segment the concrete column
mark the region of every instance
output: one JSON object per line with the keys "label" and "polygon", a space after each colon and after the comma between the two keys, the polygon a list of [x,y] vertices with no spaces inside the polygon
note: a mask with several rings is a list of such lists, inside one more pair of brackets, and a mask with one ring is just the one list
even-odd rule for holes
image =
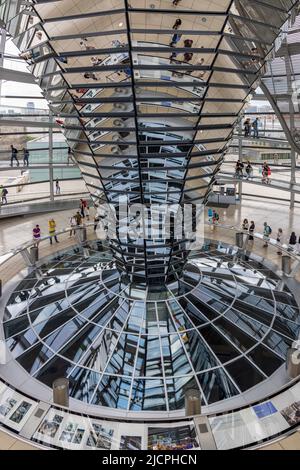
{"label": "concrete column", "polygon": [[282,270],[284,274],[290,274],[291,272],[291,257],[287,255],[282,255]]}
{"label": "concrete column", "polygon": [[238,233],[236,233],[236,243],[237,247],[242,249],[244,245],[244,234],[240,232]]}
{"label": "concrete column", "polygon": [[186,391],[185,396],[185,412],[186,416],[191,416],[200,415],[201,413],[201,394],[199,390],[197,389],[190,389]]}
{"label": "concrete column", "polygon": [[69,380],[65,378],[59,378],[54,381],[52,386],[53,388],[53,401],[55,404],[67,407],[69,406]]}
{"label": "concrete column", "polygon": [[33,247],[31,247],[30,250],[30,257],[33,264],[34,264],[38,261],[39,257],[39,250],[37,246]]}

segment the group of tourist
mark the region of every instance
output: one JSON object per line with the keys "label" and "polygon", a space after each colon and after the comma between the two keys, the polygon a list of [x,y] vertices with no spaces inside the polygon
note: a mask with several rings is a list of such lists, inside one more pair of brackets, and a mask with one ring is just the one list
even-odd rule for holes
{"label": "group of tourist", "polygon": [[257,117],[252,123],[250,118],[247,118],[244,122],[244,137],[248,137],[259,138],[259,127],[260,119]]}
{"label": "group of tourist", "polygon": [[[75,214],[70,217],[69,224],[71,229],[69,233],[69,238],[76,234],[76,227],[80,227],[82,225],[85,218],[88,222],[90,220],[89,215],[89,208],[86,200],[80,198],[80,205],[79,209]],[[53,238],[57,244],[59,241],[56,234],[57,230],[56,221],[52,217],[48,222],[48,231],[49,239],[51,246],[53,243]],[[41,227],[37,224],[33,229],[33,238],[37,245],[41,241]]]}
{"label": "group of tourist", "polygon": [[[250,162],[248,161],[246,165],[241,161],[239,159],[235,167],[235,177],[238,178],[242,178],[245,176],[246,176],[246,179],[249,179],[253,177],[253,168]],[[244,174],[244,169],[245,171],[245,175]]]}
{"label": "group of tourist", "polygon": [[[19,161],[18,156],[19,151],[12,145],[11,146],[11,161],[10,166],[13,167],[13,162],[16,161],[16,165],[18,166],[20,165]],[[23,162],[24,166],[29,166],[29,151],[24,146],[21,151],[23,155]]]}
{"label": "group of tourist", "polygon": [[[252,164],[251,164],[249,160],[246,164],[239,160],[238,160],[235,166],[235,178],[236,178],[240,179],[245,177],[248,180],[253,178],[253,172],[254,172]],[[271,183],[271,179],[272,171],[270,165],[266,162],[264,162],[260,168],[259,171],[261,175],[261,182],[265,184],[269,184]]]}
{"label": "group of tourist", "polygon": [[[59,241],[56,234],[56,221],[52,217],[48,222],[48,231],[50,243],[52,246],[53,242],[53,237],[55,241],[55,242],[59,244]],[[41,229],[39,225],[37,224],[33,229],[33,239],[37,246],[38,245],[41,239]]]}
{"label": "group of tourist", "polygon": [[[242,230],[249,233],[249,242],[255,240],[253,235],[255,231],[256,226],[254,221],[249,222],[248,219],[244,219],[242,225]],[[294,249],[292,250],[300,251],[300,237],[298,238],[295,232],[292,232],[288,240],[288,244],[289,248]],[[264,244],[263,247],[268,247],[268,242],[270,238],[273,231],[271,227],[268,222],[264,222],[263,227]],[[275,238],[278,244],[284,244],[284,233],[282,228],[278,228]],[[282,256],[282,252],[280,248],[278,248],[277,254]]]}

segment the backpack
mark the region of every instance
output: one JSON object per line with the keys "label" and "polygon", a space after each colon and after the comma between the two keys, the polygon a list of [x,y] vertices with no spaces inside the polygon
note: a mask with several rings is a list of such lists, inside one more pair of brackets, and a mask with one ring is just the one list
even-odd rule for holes
{"label": "backpack", "polygon": [[271,227],[269,225],[267,228],[268,235],[271,235],[272,231]]}

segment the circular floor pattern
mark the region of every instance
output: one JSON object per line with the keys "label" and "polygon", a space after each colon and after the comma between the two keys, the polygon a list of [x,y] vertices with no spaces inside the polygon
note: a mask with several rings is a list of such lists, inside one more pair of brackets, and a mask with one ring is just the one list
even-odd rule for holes
{"label": "circular floor pattern", "polygon": [[291,292],[278,290],[279,280],[272,272],[250,258],[240,259],[234,248],[224,244],[207,241],[202,251],[193,254],[180,281],[158,293],[144,292],[136,286],[128,286],[119,275],[111,259],[109,251],[96,242],[89,243],[89,253],[76,246],[56,256],[28,275],[18,286],[6,305],[3,322],[7,344],[13,356],[31,376],[51,387],[57,377],[69,377],[71,396],[86,403],[133,411],[169,411],[183,408],[185,391],[189,388],[200,388],[204,406],[236,396],[257,385],[275,373],[285,360],[287,350],[300,331],[299,309]]}

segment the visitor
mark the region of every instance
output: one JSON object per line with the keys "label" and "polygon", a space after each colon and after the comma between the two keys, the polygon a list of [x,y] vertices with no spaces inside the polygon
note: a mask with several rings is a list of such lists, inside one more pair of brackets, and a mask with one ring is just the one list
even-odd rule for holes
{"label": "visitor", "polygon": [[[283,232],[282,228],[279,228],[277,234],[276,240],[278,244],[282,244],[283,236]],[[282,255],[282,250],[278,247],[277,253],[278,255]]]}
{"label": "visitor", "polygon": [[272,174],[271,169],[269,165],[267,165],[266,168],[266,183],[269,184],[271,183],[271,176]]}
{"label": "visitor", "polygon": [[85,213],[87,205],[87,203],[84,199],[80,199],[80,209],[81,217],[84,218],[85,218]]}
{"label": "visitor", "polygon": [[251,122],[249,118],[245,120],[244,125],[244,137],[248,137],[250,136],[251,128]]}
{"label": "visitor", "polygon": [[248,219],[244,219],[243,223],[242,224],[242,230],[247,231],[248,233],[249,228],[249,224]]}
{"label": "visitor", "polygon": [[294,249],[297,244],[297,237],[295,233],[296,232],[292,232],[291,236],[290,237],[289,243],[290,247]]}
{"label": "visitor", "polygon": [[265,242],[263,246],[264,247],[268,247],[268,241],[272,232],[272,230],[270,226],[269,226],[267,222],[264,222],[263,234]]}
{"label": "visitor", "polygon": [[213,219],[214,212],[212,208],[208,208],[208,220],[210,224],[212,223]]}
{"label": "visitor", "polygon": [[75,228],[77,224],[76,217],[75,215],[74,215],[70,217],[69,223],[71,228],[69,236],[69,239],[73,234],[75,237],[76,232],[74,226]]}
{"label": "visitor", "polygon": [[36,244],[37,245],[39,244],[41,237],[41,233],[40,226],[37,224],[33,229],[33,237],[34,241]]}
{"label": "visitor", "polygon": [[265,184],[267,180],[268,174],[268,167],[267,163],[264,163],[262,167],[261,174],[262,172],[262,183]]}
{"label": "visitor", "polygon": [[185,62],[189,62],[191,61],[193,57],[193,53],[187,52],[185,52],[184,55],[184,60]]}
{"label": "visitor", "polygon": [[78,210],[76,214],[75,213],[76,224],[77,226],[81,226],[82,224],[82,217],[80,212]]}
{"label": "visitor", "polygon": [[183,35],[177,32],[173,34],[171,41],[169,45],[171,46],[169,47],[172,47],[177,44],[180,40],[182,36]]}
{"label": "visitor", "polygon": [[243,173],[244,165],[239,159],[238,162],[236,164],[235,173],[235,177],[240,178],[241,178],[243,177]]}
{"label": "visitor", "polygon": [[247,179],[248,181],[251,177],[252,179],[253,173],[253,168],[250,162],[248,161],[246,168]]}
{"label": "visitor", "polygon": [[1,200],[2,204],[6,204],[8,203],[7,198],[8,190],[4,187],[2,187],[1,192]]}
{"label": "visitor", "polygon": [[253,121],[252,125],[253,133],[253,137],[255,138],[259,138],[259,122],[260,122],[259,118],[257,118]]}
{"label": "visitor", "polygon": [[11,147],[11,165],[9,166],[13,167],[13,161],[16,160],[17,164],[18,167],[19,165],[19,161],[17,157],[18,151],[12,144]]}
{"label": "visitor", "polygon": [[179,18],[177,19],[176,20],[172,28],[172,29],[177,30],[182,24],[182,20]]}
{"label": "visitor", "polygon": [[52,246],[52,238],[54,238],[56,242],[56,243],[60,243],[59,242],[57,238],[56,231],[56,223],[54,219],[53,218],[49,220],[48,225],[50,239],[50,243]]}
{"label": "visitor", "polygon": [[253,221],[251,221],[249,229],[249,241],[253,241],[252,242],[254,241],[254,237],[253,234],[254,236],[255,226],[255,222]]}
{"label": "visitor", "polygon": [[97,230],[98,224],[100,220],[100,217],[96,214],[94,218],[94,232]]}
{"label": "visitor", "polygon": [[87,221],[90,221],[90,211],[88,205],[86,205],[85,210],[85,214]]}
{"label": "visitor", "polygon": [[219,220],[219,215],[214,209],[213,211],[213,216],[212,220],[213,224],[218,224]]}
{"label": "visitor", "polygon": [[25,148],[23,148],[23,162],[24,166],[29,166],[29,150]]}
{"label": "visitor", "polygon": [[60,195],[61,191],[60,184],[59,186],[59,181],[60,180],[56,179],[55,186],[56,195]]}

